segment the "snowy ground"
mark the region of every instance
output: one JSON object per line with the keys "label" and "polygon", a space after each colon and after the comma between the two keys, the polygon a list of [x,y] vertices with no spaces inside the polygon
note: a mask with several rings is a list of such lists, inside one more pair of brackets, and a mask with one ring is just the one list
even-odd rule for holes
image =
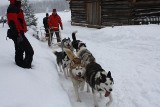
{"label": "snowy ground", "polygon": [[[71,33],[76,30],[78,31],[77,38],[85,42],[88,48],[93,54],[95,56],[96,60],[106,71],[110,70],[114,79],[113,102],[110,107],[160,107],[160,77],[160,25],[153,25],[131,26],[121,26],[112,28],[108,27],[101,29],[96,29],[84,27],[72,26],[70,24],[70,12],[60,12],[59,14],[63,20],[64,29],[61,33],[62,37],[71,37]],[[0,107],[68,107],[93,107],[93,99],[91,93],[86,93],[86,90],[80,93],[81,103],[76,102],[75,96],[72,84],[70,79],[65,80],[63,73],[57,73],[55,57],[52,53],[53,49],[58,49],[56,48],[49,48],[46,42],[39,41],[32,36],[32,31],[30,30],[26,35],[33,47],[35,52],[33,63],[34,69],[24,69],[19,67],[15,65],[14,60],[14,47],[13,42],[9,38],[6,42],[6,32],[9,26],[5,25],[4,29],[0,23],[0,80]],[[38,19],[38,28],[42,27],[42,20],[46,13],[37,14]],[[99,99],[100,107],[105,107],[105,104],[108,100],[108,98]]]}

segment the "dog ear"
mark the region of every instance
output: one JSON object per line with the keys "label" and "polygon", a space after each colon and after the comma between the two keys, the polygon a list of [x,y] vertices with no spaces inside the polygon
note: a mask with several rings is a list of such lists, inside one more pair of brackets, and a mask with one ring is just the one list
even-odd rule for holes
{"label": "dog ear", "polygon": [[107,75],[108,79],[109,77],[110,79],[113,83],[114,85],[114,81],[111,75],[111,74],[110,70]]}
{"label": "dog ear", "polygon": [[75,58],[72,60],[74,63],[75,64],[81,64],[81,60],[79,58]]}
{"label": "dog ear", "polygon": [[100,78],[97,78],[95,82],[95,84],[99,85],[100,83]]}
{"label": "dog ear", "polygon": [[109,71],[107,75],[108,78],[113,78],[111,76],[111,72]]}

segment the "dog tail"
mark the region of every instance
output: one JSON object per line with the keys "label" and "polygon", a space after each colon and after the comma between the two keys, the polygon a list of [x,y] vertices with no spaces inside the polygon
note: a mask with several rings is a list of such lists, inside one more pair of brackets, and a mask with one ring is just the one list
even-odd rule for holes
{"label": "dog tail", "polygon": [[72,60],[78,57],[75,56],[75,55],[70,49],[64,48],[64,50],[69,58],[71,60]]}
{"label": "dog tail", "polygon": [[76,35],[74,35],[78,32],[76,31],[75,30],[72,34],[72,37],[73,41],[76,41]]}

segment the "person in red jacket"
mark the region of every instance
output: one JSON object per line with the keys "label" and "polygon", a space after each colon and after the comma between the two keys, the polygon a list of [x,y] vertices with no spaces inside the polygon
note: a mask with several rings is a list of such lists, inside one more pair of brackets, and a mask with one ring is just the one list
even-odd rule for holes
{"label": "person in red jacket", "polygon": [[[18,66],[25,68],[31,68],[31,64],[33,59],[33,56],[34,52],[32,47],[30,43],[26,37],[25,37],[24,33],[28,32],[27,31],[26,23],[24,17],[23,10],[21,8],[21,0],[10,0],[10,4],[7,10],[7,15],[9,28],[10,28],[7,33],[7,36],[14,41],[15,47],[15,61]],[[23,59],[23,55],[25,52],[25,56]]]}
{"label": "person in red jacket", "polygon": [[59,24],[61,28],[62,31],[63,29],[63,27],[62,22],[60,17],[57,13],[56,9],[53,9],[53,11],[51,15],[49,16],[48,20],[48,24],[51,32],[51,36],[53,36],[53,33],[55,33],[57,38],[57,42],[61,42],[61,40],[59,32]]}

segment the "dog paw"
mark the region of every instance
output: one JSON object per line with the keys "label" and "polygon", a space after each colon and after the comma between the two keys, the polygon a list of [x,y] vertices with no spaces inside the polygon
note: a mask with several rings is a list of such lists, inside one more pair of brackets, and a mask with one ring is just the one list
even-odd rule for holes
{"label": "dog paw", "polygon": [[110,107],[108,106],[112,103],[110,102],[108,102],[107,104],[106,102],[106,107]]}
{"label": "dog paw", "polygon": [[100,107],[98,105],[94,105],[94,107]]}
{"label": "dog paw", "polygon": [[77,99],[77,102],[83,102],[79,99]]}
{"label": "dog paw", "polygon": [[65,77],[65,79],[68,79],[68,77]]}
{"label": "dog paw", "polygon": [[87,90],[87,93],[90,93],[90,90]]}
{"label": "dog paw", "polygon": [[84,91],[84,87],[82,86],[81,85],[80,91]]}
{"label": "dog paw", "polygon": [[84,88],[81,88],[80,91],[84,91]]}
{"label": "dog paw", "polygon": [[70,75],[67,75],[67,77],[70,77]]}

